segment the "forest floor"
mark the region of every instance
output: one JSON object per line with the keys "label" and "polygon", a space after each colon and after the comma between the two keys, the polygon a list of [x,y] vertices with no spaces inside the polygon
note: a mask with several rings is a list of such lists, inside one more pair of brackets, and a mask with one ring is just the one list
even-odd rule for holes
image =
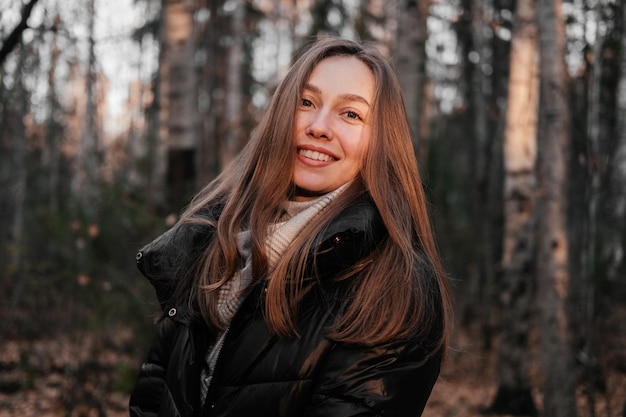
{"label": "forest floor", "polygon": [[[132,386],[138,367],[136,336],[128,329],[103,334],[97,332],[58,336],[34,340],[3,340],[0,346],[0,417],[19,416],[58,417],[116,417],[127,416],[128,394]],[[470,340],[480,340],[465,331],[455,335],[453,352],[445,366],[424,413],[423,417],[475,417],[488,415],[495,416],[487,411],[497,389],[495,349],[485,352]],[[595,414],[590,412],[584,386],[579,389],[579,417],[623,417],[623,409],[626,396],[626,361],[626,333],[619,331],[603,348],[608,352],[602,364],[605,390],[595,394]],[[538,371],[532,371],[531,382],[535,387],[540,386]],[[541,404],[540,388],[533,388],[535,404]],[[620,330],[625,326],[621,320]]]}
{"label": "forest floor", "polygon": [[[480,340],[480,336],[470,338],[468,332],[457,332],[453,350],[433,391],[422,417],[478,417],[482,416],[501,417],[513,417],[509,415],[492,413],[489,408],[496,395],[497,389],[496,349],[484,350],[471,340]],[[593,393],[594,411],[590,407],[589,384],[579,383],[577,391],[577,407],[578,417],[626,417],[626,331],[614,333],[608,342],[600,349],[607,354],[599,364],[595,389]],[[539,415],[542,415],[540,407],[542,403],[541,376],[538,350],[530,348],[530,381],[534,403],[538,410]],[[619,326],[620,330],[626,330],[623,320]]]}

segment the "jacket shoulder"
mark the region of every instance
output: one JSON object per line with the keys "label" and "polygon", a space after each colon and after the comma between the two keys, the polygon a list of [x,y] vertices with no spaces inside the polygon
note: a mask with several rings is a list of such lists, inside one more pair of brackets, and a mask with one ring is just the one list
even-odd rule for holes
{"label": "jacket shoulder", "polygon": [[385,227],[379,212],[371,197],[365,195],[360,197],[342,211],[338,216],[333,219],[323,231],[318,238],[319,243],[332,237],[339,233],[350,232],[354,234],[362,233],[374,240],[380,240],[385,233]]}
{"label": "jacket shoulder", "polygon": [[210,242],[215,230],[210,224],[219,216],[219,210],[208,208],[199,212],[193,220],[181,220],[171,228],[140,249],[136,255],[137,268],[149,280],[156,290],[158,299],[163,307],[170,299],[177,284],[177,279],[191,268]]}
{"label": "jacket shoulder", "polygon": [[327,225],[316,238],[312,250],[313,259],[318,275],[323,276],[335,276],[355,265],[374,251],[381,243],[388,234],[377,208],[369,196],[362,196],[346,208]]}

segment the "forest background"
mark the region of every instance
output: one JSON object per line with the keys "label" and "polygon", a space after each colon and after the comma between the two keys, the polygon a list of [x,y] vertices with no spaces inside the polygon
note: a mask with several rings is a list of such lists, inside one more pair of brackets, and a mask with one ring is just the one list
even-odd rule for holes
{"label": "forest background", "polygon": [[0,351],[0,416],[125,416],[129,392],[152,335],[152,321],[158,312],[153,290],[134,268],[135,251],[174,223],[193,193],[218,173],[244,145],[279,80],[301,48],[317,36],[329,35],[376,41],[393,62],[400,79],[439,242],[454,287],[456,324],[450,355],[424,416],[532,415],[557,416],[626,416],[626,291],[624,255],[626,233],[626,5],[618,0],[133,0],[63,2],[59,0],[0,0]]}

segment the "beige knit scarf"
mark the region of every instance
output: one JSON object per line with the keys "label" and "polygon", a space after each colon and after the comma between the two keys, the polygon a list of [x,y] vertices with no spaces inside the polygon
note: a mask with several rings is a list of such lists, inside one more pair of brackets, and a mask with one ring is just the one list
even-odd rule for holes
{"label": "beige knit scarf", "polygon": [[[316,199],[304,202],[288,201],[285,208],[285,214],[282,221],[270,227],[270,232],[266,240],[266,248],[268,256],[269,272],[271,272],[286,249],[305,226],[312,222],[347,185],[343,185],[337,189]],[[250,231],[246,230],[237,235],[237,244],[239,255],[244,261],[244,266],[235,276],[220,288],[219,293],[217,310],[220,317],[224,322],[229,322],[237,310],[242,299],[243,292],[247,287],[251,279],[252,269],[250,253]]]}

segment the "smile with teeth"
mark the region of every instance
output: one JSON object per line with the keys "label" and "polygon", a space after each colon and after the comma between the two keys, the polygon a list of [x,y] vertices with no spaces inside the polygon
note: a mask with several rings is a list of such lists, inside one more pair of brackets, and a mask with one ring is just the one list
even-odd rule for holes
{"label": "smile with teeth", "polygon": [[315,151],[310,150],[306,149],[298,149],[298,154],[306,158],[324,162],[328,162],[334,159],[334,158],[329,155]]}

